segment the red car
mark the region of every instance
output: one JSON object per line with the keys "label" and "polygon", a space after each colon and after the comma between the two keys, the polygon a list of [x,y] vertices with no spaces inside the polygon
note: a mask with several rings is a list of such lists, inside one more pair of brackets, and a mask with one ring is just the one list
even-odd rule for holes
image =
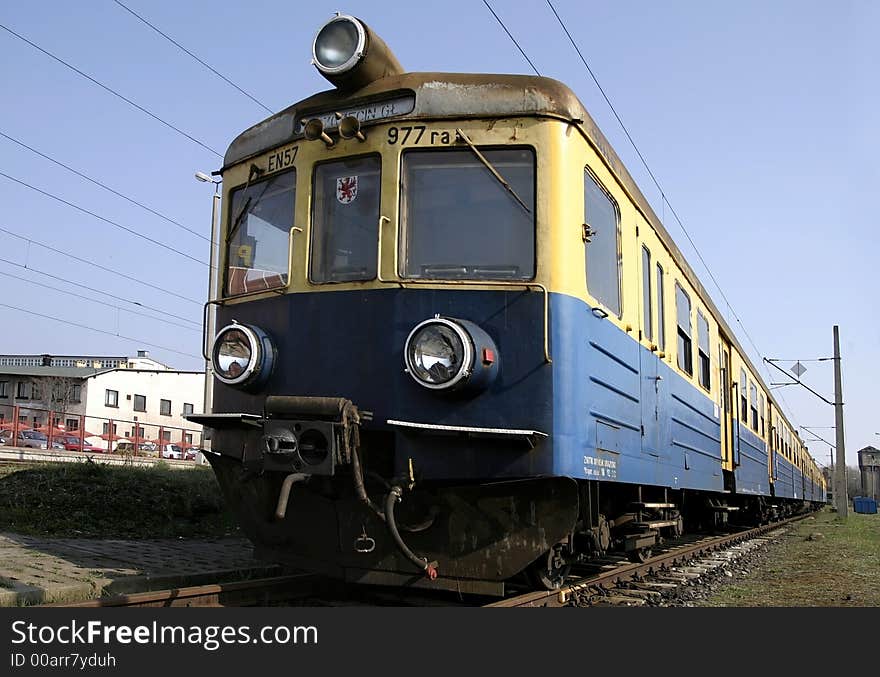
{"label": "red car", "polygon": [[[80,451],[80,438],[72,436],[65,436],[57,440],[61,441],[64,445],[65,450],[74,451]],[[98,446],[92,444],[87,441],[82,441],[82,451],[94,453],[102,453],[106,452],[106,447]]]}

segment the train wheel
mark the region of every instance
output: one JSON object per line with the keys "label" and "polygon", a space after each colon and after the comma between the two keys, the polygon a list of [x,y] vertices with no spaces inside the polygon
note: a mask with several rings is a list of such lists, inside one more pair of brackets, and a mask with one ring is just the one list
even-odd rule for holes
{"label": "train wheel", "polygon": [[647,561],[651,557],[653,552],[652,548],[648,547],[644,547],[636,550],[631,551],[627,554],[631,562],[640,563]]}
{"label": "train wheel", "polygon": [[536,586],[542,587],[548,590],[555,590],[560,588],[563,584],[571,569],[571,565],[567,563],[563,555],[561,547],[557,545],[550,549],[546,555],[539,558],[532,566],[532,576]]}

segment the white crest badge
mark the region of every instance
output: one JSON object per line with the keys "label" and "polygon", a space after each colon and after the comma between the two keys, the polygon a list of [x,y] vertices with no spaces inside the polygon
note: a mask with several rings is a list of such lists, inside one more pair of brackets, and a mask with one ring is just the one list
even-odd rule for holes
{"label": "white crest badge", "polygon": [[358,191],[358,176],[352,176],[350,177],[341,177],[336,179],[336,197],[339,203],[344,204],[348,204],[352,202],[356,199]]}

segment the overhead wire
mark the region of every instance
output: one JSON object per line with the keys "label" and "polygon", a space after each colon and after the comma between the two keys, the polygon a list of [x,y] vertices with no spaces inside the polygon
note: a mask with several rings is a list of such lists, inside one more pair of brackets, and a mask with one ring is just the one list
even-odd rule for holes
{"label": "overhead wire", "polygon": [[118,0],[114,0],[114,2],[161,36],[181,50],[239,92],[260,106],[271,115],[275,112],[269,107],[211,66],[184,46],[172,38],[148,20]]}
{"label": "overhead wire", "polygon": [[184,252],[160,241],[138,232],[135,230],[68,201],[54,194],[36,187],[24,181],[0,171],[0,176],[26,187],[45,196],[53,199],[72,208],[96,218],[139,238],[161,247],[166,250],[177,254],[190,260],[210,268],[209,263]]}
{"label": "overhead wire", "polygon": [[[103,301],[70,291],[25,278],[0,270],[0,275],[57,292],[95,303],[100,304],[105,307],[109,307],[119,311],[141,316],[156,321],[161,322],[184,329],[195,332],[200,332],[201,330],[175,322],[120,306],[111,304],[107,304]],[[0,258],[0,261],[7,263],[13,263],[4,259]],[[42,274],[42,271],[36,270],[34,271]]]}
{"label": "overhead wire", "polygon": [[178,293],[127,274],[102,265],[92,260],[85,259],[21,235],[0,226],[0,232],[4,232],[28,243],[57,253],[74,260],[93,266],[97,268],[153,289],[197,305],[202,306],[204,302],[199,300],[184,296]]}
{"label": "overhead wire", "polygon": [[499,24],[531,67],[536,74],[536,75],[540,76],[541,74],[514,37],[507,28],[501,19],[488,2],[487,0],[483,0],[484,3]]}
{"label": "overhead wire", "polygon": [[[165,310],[158,308],[136,301],[115,295],[59,276],[28,265],[24,265],[8,259],[0,257],[1,262],[51,278],[92,292],[101,294],[110,298],[121,301],[160,313],[164,315],[190,323],[193,327],[184,327],[190,329],[194,329],[201,326],[201,324],[191,319],[170,313]],[[18,277],[17,279],[39,285],[39,282]]]}
{"label": "overhead wire", "polygon": [[201,356],[190,353],[186,353],[169,347],[151,343],[138,338],[115,333],[56,317],[40,313],[27,309],[3,303],[0,303],[0,307],[26,313],[35,316],[55,321],[79,328],[135,342],[139,345],[144,345],[189,357],[196,357],[202,360]]}
{"label": "overhead wire", "polygon": [[98,86],[181,135],[208,151],[221,158],[224,157],[221,153],[162,118],[156,114],[94,78],[71,64],[45,49],[3,24],[0,24],[0,28],[19,39]]}
{"label": "overhead wire", "polygon": [[[732,316],[736,319],[746,337],[758,356],[762,354],[741,319],[735,311],[720,284],[673,206],[669,201],[666,194],[628,130],[604,89],[569,31],[564,21],[558,13],[550,0],[546,0],[550,8],[615,117],[638,156],[654,184],[660,193],[662,202],[667,206],[705,269],[718,290]],[[788,410],[792,420],[796,422],[790,406],[781,393],[780,397]],[[770,374],[765,365],[764,369],[769,379]],[[503,22],[494,14],[503,28]]]}
{"label": "overhead wire", "polygon": [[188,232],[209,242],[210,238],[187,226],[132,198],[119,192],[103,183],[64,163],[32,147],[20,140],[0,131],[0,136],[63,168],[76,175],[139,207],[156,216]]}

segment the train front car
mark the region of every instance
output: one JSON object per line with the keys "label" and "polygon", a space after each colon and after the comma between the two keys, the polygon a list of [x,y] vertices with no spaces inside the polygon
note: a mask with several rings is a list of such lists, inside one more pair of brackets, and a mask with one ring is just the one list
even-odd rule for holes
{"label": "train front car", "polygon": [[336,87],[300,102],[238,136],[225,156],[219,294],[212,357],[215,379],[212,412],[190,418],[212,429],[212,464],[226,496],[261,556],[355,581],[399,585],[426,585],[487,594],[502,594],[504,582],[535,564],[539,580],[557,586],[565,564],[556,545],[570,537],[578,517],[578,485],[572,478],[556,476],[553,449],[553,367],[550,352],[551,164],[581,106],[567,89],[553,80],[520,76],[406,73],[380,39],[362,21],[343,15],[330,20],[315,37],[313,62]]}

